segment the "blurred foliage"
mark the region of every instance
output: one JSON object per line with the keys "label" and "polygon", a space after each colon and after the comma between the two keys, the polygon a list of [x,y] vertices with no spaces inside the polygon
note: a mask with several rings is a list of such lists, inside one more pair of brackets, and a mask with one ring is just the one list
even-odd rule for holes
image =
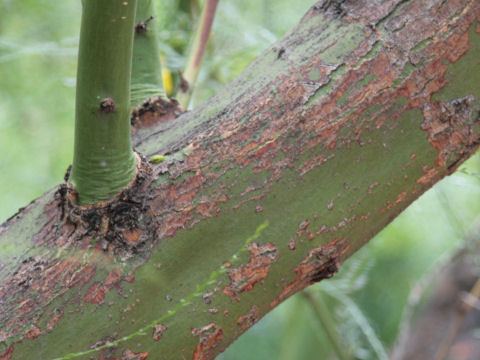
{"label": "blurred foliage", "polygon": [[24,205],[40,195],[49,188],[61,181],[64,173],[71,161],[73,152],[73,133],[76,57],[77,52],[81,5],[79,1],[58,3],[44,0],[0,0],[1,5],[0,20],[0,175],[0,222],[15,212],[16,208]]}
{"label": "blurred foliage", "polygon": [[[56,2],[41,0],[0,0],[2,11],[0,15],[0,172],[0,221],[4,220],[22,206],[62,180],[64,172],[72,161],[76,58],[81,10],[81,1]],[[453,174],[424,195],[374,239],[344,264],[338,275],[313,287],[313,295],[321,294],[336,321],[341,343],[354,350],[356,359],[383,359],[395,344],[412,290],[421,278],[431,271],[462,244],[480,210],[480,162],[476,155]],[[260,0],[220,0],[212,33],[194,95],[193,107],[199,105],[235,77],[257,56],[296,23],[314,1]],[[248,359],[336,359],[322,328],[305,299],[295,296],[283,303],[247,332],[218,358],[225,360]],[[156,2],[162,60],[178,83],[177,72],[183,68],[191,37],[202,1],[198,0],[160,0]]]}

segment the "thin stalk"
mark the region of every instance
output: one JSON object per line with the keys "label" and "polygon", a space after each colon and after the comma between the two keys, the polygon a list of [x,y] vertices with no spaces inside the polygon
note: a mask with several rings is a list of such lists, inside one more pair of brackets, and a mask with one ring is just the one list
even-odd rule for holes
{"label": "thin stalk", "polygon": [[74,155],[71,182],[79,193],[78,204],[91,204],[110,199],[114,196],[131,181],[135,173],[136,160],[131,146],[130,136],[129,105],[131,66],[136,0],[82,0],[83,8],[78,61],[76,103],[75,138]]}
{"label": "thin stalk", "polygon": [[184,86],[181,86],[177,95],[177,99],[182,106],[187,110],[191,97],[201,64],[202,59],[211,30],[217,6],[219,0],[207,0],[202,11],[201,18],[195,34],[195,36],[189,55],[186,67],[182,77],[186,82]]}
{"label": "thin stalk", "polygon": [[135,22],[135,29],[133,53],[132,73],[131,82],[131,95],[130,106],[137,106],[145,100],[150,97],[159,95],[165,98],[165,93],[162,82],[162,68],[160,58],[156,25],[156,20],[154,12],[154,5],[152,0],[138,0]]}
{"label": "thin stalk", "polygon": [[339,340],[339,334],[335,322],[331,316],[330,312],[320,295],[320,294],[314,298],[312,294],[307,290],[301,293],[304,299],[308,302],[315,314],[320,323],[325,331],[326,335],[330,342],[335,353],[340,360],[350,360],[353,358],[345,352],[343,347]]}

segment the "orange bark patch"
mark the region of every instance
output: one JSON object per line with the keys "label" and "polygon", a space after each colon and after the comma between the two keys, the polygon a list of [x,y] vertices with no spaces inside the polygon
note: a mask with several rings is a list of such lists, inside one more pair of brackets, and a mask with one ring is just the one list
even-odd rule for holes
{"label": "orange bark patch", "polygon": [[139,239],[141,234],[143,233],[143,231],[139,229],[134,229],[132,230],[128,230],[124,232],[125,239],[127,240],[129,244],[133,246],[137,245]]}
{"label": "orange bark patch", "polygon": [[304,175],[313,169],[322,165],[328,161],[329,160],[335,157],[335,156],[336,155],[332,154],[327,156],[321,155],[316,155],[307,160],[300,168],[300,176]]}
{"label": "orange bark patch", "polygon": [[147,352],[143,352],[135,353],[129,349],[128,349],[123,352],[121,357],[113,360],[146,360],[148,357],[149,353]]}
{"label": "orange bark patch", "polygon": [[295,280],[285,286],[277,297],[271,302],[270,307],[272,308],[276,306],[281,302],[290,296],[298,292],[308,286],[323,279],[332,277],[337,272],[339,264],[337,259],[341,257],[348,249],[350,245],[348,244],[346,239],[335,239],[329,243],[317,248],[310,250],[308,254],[294,270],[297,276]]}
{"label": "orange bark patch", "polygon": [[214,202],[201,202],[196,206],[195,210],[204,218],[210,217],[214,215],[218,215],[219,209],[216,203]]}
{"label": "orange bark patch", "polygon": [[[472,152],[472,148],[476,148],[476,143],[474,127],[478,125],[479,118],[475,123],[471,123],[472,114],[475,101],[474,96],[471,95],[445,102],[433,102],[427,106],[423,106],[424,121],[421,128],[427,132],[428,141],[439,152],[435,163],[439,167],[445,167],[452,155],[461,155]],[[455,63],[471,50],[467,32],[462,33],[454,32],[445,40],[438,44],[435,50],[444,54],[449,63]],[[429,80],[426,87],[421,90],[430,98],[446,84],[444,77],[448,65],[444,64],[441,58],[424,66],[423,74]],[[419,96],[417,101],[410,104],[417,107],[425,100]],[[420,87],[418,79],[412,79]]]}
{"label": "orange bark patch", "polygon": [[104,284],[97,282],[91,285],[84,297],[84,300],[89,303],[93,303],[100,304],[104,303],[106,293],[112,289],[117,284],[120,279],[121,275],[121,271],[119,268],[111,270],[106,279]]}
{"label": "orange bark patch", "polygon": [[237,294],[246,291],[251,291],[256,283],[268,277],[270,265],[278,260],[278,250],[276,246],[271,243],[262,244],[261,246],[254,242],[248,245],[250,252],[250,262],[246,265],[242,265],[237,268],[229,269],[228,272],[231,282],[232,283],[223,289],[223,293],[231,297],[237,297]]}
{"label": "orange bark patch", "polygon": [[437,176],[438,172],[435,168],[427,169],[424,168],[424,171],[427,173],[421,177],[417,180],[417,183],[421,185],[427,185],[431,183],[435,178]]}
{"label": "orange bark patch", "polygon": [[187,223],[191,220],[191,213],[189,211],[179,214],[170,214],[166,215],[163,219],[164,221],[161,227],[158,231],[158,237],[170,237],[174,235],[179,230],[185,228]]}
{"label": "orange bark patch", "polygon": [[465,32],[462,34],[455,34],[449,38],[448,42],[450,46],[450,51],[446,52],[448,60],[452,63],[456,62],[464,55],[469,51],[470,47],[469,38],[469,32]]}
{"label": "orange bark patch", "polygon": [[403,202],[406,198],[407,193],[408,192],[404,191],[398,195],[395,201],[396,204]]}
{"label": "orange bark patch", "polygon": [[140,129],[154,126],[171,121],[178,117],[184,111],[175,99],[165,99],[158,96],[147,100],[141,105],[133,109],[131,116],[132,127],[131,131],[133,135]]}
{"label": "orange bark patch", "polygon": [[259,308],[255,305],[253,305],[249,312],[245,315],[241,316],[237,319],[237,325],[241,327],[241,332],[244,332],[252,326],[258,321],[260,317]]}
{"label": "orange bark patch", "polygon": [[12,359],[12,355],[14,350],[14,344],[12,344],[2,353],[0,353],[0,360],[10,360]]}
{"label": "orange bark patch", "polygon": [[[20,265],[17,271],[11,277],[8,282],[15,285],[14,287],[8,286],[4,282],[0,288],[0,298],[5,299],[2,309],[4,313],[9,313],[10,309],[15,309],[17,316],[9,318],[2,326],[3,329],[9,329],[8,336],[9,339],[22,333],[26,336],[35,321],[31,318],[40,305],[51,301],[63,287],[70,288],[74,286],[82,285],[92,278],[95,272],[95,266],[87,266],[82,269],[81,264],[78,260],[72,257],[57,261],[44,260],[41,256],[27,257]],[[26,295],[14,301],[8,291],[13,289],[20,289]],[[63,316],[63,312],[60,318],[54,316],[47,325],[52,330],[56,323]]]}
{"label": "orange bark patch", "polygon": [[46,326],[46,330],[49,331],[53,330],[57,322],[63,318],[64,316],[63,310],[57,309],[52,312],[48,315],[52,317]]}
{"label": "orange bark patch", "polygon": [[82,286],[86,284],[92,279],[96,272],[96,267],[92,265],[87,265],[82,269],[74,273],[71,277],[66,280],[66,283],[69,288],[76,286]]}
{"label": "orange bark patch", "polygon": [[106,291],[102,284],[99,282],[95,282],[95,283],[91,285],[84,297],[84,300],[89,303],[94,303],[99,304],[104,302],[105,296],[105,291]]}
{"label": "orange bark patch", "polygon": [[301,222],[298,227],[297,236],[299,239],[305,232],[310,240],[309,234],[311,235],[309,231],[308,230],[308,226],[310,225],[310,221],[309,220],[305,220]]}
{"label": "orange bark patch", "polygon": [[193,336],[200,338],[199,343],[195,349],[193,355],[192,360],[204,360],[211,359],[213,355],[215,349],[223,339],[223,333],[222,329],[218,328],[215,323],[210,323],[204,327],[198,328],[193,328],[192,331]]}
{"label": "orange bark patch", "polygon": [[476,146],[473,128],[476,124],[470,124],[473,110],[474,97],[470,95],[463,98],[459,98],[445,103],[435,103],[424,111],[425,120],[421,127],[428,133],[428,139],[432,146],[437,150],[438,154],[436,161],[437,166],[441,167],[445,167],[448,160],[451,155],[457,153],[461,154],[469,151],[470,147]]}
{"label": "orange bark patch", "polygon": [[293,250],[292,251],[296,249],[296,240],[295,238],[291,238],[289,241],[288,246],[289,250]]}
{"label": "orange bark patch", "polygon": [[254,152],[255,156],[258,157],[263,157],[266,153],[271,152],[271,151],[276,149],[278,145],[277,140],[275,139],[273,140],[268,142],[262,145],[257,149]]}
{"label": "orange bark patch", "polygon": [[33,340],[39,337],[42,333],[42,332],[36,325],[32,325],[34,326],[25,334],[25,337],[31,340]]}

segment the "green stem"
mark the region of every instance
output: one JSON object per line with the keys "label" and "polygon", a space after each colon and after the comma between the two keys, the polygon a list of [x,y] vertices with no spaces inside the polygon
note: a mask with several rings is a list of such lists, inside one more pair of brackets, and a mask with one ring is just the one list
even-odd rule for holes
{"label": "green stem", "polygon": [[320,323],[325,331],[326,334],[335,353],[340,360],[349,360],[352,358],[344,350],[344,348],[338,339],[339,335],[334,321],[327,306],[319,294],[314,298],[310,291],[306,290],[301,293],[303,297],[310,305]]}
{"label": "green stem", "polygon": [[135,24],[135,31],[133,53],[131,95],[131,106],[137,106],[145,100],[150,97],[159,95],[165,98],[165,92],[163,86],[161,72],[161,65],[156,26],[156,20],[154,14],[153,0],[138,0]]}
{"label": "green stem", "polygon": [[79,204],[89,204],[111,199],[134,178],[136,160],[131,146],[129,112],[129,97],[134,25],[136,6],[136,0],[83,0],[83,8],[78,61],[77,80],[75,135],[74,155],[71,180],[79,195]]}
{"label": "green stem", "polygon": [[187,110],[198,74],[203,56],[213,23],[217,5],[219,0],[207,0],[202,11],[201,17],[189,55],[186,67],[183,76],[187,86],[181,87],[177,95],[177,99],[182,106]]}

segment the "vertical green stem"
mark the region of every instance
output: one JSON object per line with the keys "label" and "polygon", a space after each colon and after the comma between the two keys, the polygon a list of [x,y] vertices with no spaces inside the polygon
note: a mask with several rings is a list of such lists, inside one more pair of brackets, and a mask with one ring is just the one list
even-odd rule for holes
{"label": "vertical green stem", "polygon": [[335,353],[340,360],[350,360],[352,357],[347,354],[339,340],[339,334],[336,327],[335,322],[332,317],[328,308],[319,294],[314,298],[310,291],[306,290],[301,293],[303,297],[310,305],[320,323],[324,329],[326,334]]}
{"label": "vertical green stem", "polygon": [[187,110],[198,74],[203,56],[213,23],[217,5],[219,0],[206,0],[202,13],[200,21],[196,31],[195,36],[189,55],[187,63],[183,76],[188,85],[185,89],[180,89],[177,95],[177,99],[182,106]]}
{"label": "vertical green stem", "polygon": [[78,61],[76,103],[75,140],[74,155],[71,180],[79,195],[79,204],[88,204],[111,199],[134,178],[136,161],[131,145],[130,136],[129,105],[131,66],[135,14],[137,0],[82,0],[83,8]]}
{"label": "vertical green stem", "polygon": [[135,31],[134,42],[131,87],[131,106],[137,106],[149,97],[160,95],[165,97],[165,93],[163,88],[161,72],[161,65],[156,25],[156,21],[154,13],[154,5],[152,0],[138,0],[135,24]]}

